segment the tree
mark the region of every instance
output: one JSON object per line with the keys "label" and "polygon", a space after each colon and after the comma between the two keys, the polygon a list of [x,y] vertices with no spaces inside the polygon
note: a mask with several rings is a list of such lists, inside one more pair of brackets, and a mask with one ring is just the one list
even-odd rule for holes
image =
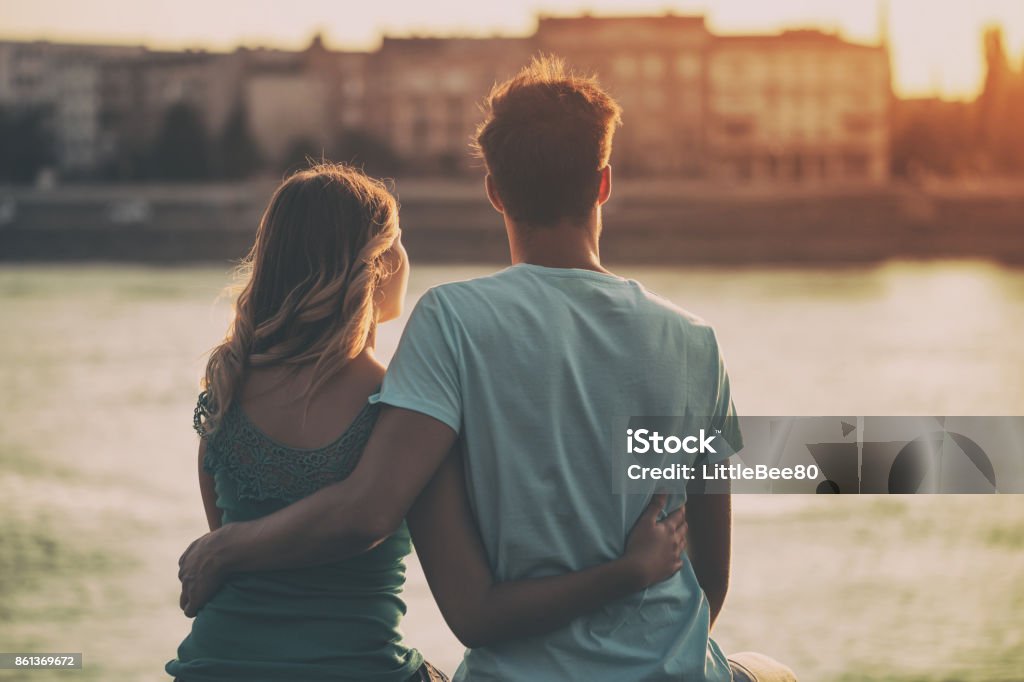
{"label": "tree", "polygon": [[937,99],[901,100],[894,105],[892,120],[891,151],[892,170],[895,175],[911,177],[920,172],[949,176],[955,176],[980,170],[978,145],[973,130],[974,111],[970,102],[950,102]]}
{"label": "tree", "polygon": [[39,106],[12,111],[0,109],[0,182],[25,183],[33,183],[41,170],[54,164],[56,159],[54,139],[46,124],[47,111]]}
{"label": "tree", "polygon": [[307,168],[311,163],[326,160],[323,147],[315,143],[310,137],[297,137],[291,141],[281,161],[281,166],[287,173]]}
{"label": "tree", "polygon": [[228,179],[240,179],[250,176],[262,166],[263,158],[259,145],[250,132],[245,105],[239,104],[234,109],[225,124],[220,137],[218,147],[218,174]]}
{"label": "tree", "polygon": [[394,175],[401,170],[400,159],[388,143],[373,135],[361,129],[347,129],[337,135],[332,151],[336,160],[354,165],[362,168],[372,175]]}
{"label": "tree", "polygon": [[977,119],[979,144],[994,171],[1002,173],[1024,172],[1024,143],[1019,133],[1021,116],[1024,116],[1024,69],[1018,71],[1011,67],[1006,51],[1001,27],[991,27],[985,31],[983,38],[985,48],[986,70],[983,90],[976,102],[978,113]]}
{"label": "tree", "polygon": [[207,133],[201,117],[193,107],[186,103],[180,102],[169,107],[165,113],[161,129],[152,149],[152,163],[153,175],[158,178],[173,180],[196,180],[208,178],[210,171],[210,145]]}

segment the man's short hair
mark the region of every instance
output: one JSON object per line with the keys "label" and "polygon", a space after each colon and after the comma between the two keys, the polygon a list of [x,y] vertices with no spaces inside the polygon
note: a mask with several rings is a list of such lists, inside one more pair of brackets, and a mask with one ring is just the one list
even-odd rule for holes
{"label": "man's short hair", "polygon": [[494,86],[484,103],[485,118],[477,130],[475,146],[493,180],[495,188],[508,216],[518,223],[533,226],[554,225],[564,220],[583,222],[597,202],[600,184],[600,170],[608,164],[615,127],[621,123],[621,108],[613,98],[602,89],[595,78],[572,73],[558,57],[539,56],[509,80]]}

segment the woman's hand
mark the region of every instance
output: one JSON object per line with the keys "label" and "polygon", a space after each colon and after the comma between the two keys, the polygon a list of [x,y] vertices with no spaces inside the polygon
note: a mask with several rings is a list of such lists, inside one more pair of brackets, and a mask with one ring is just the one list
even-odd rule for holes
{"label": "woman's hand", "polygon": [[666,494],[656,494],[638,520],[630,533],[622,560],[630,567],[642,589],[666,579],[677,572],[682,566],[682,555],[686,547],[687,526],[684,506],[681,506],[659,522],[658,518],[667,500]]}

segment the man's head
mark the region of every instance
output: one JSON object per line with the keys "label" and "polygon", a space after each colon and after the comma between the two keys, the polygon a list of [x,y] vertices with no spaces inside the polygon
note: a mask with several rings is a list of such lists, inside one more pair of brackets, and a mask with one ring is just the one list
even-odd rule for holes
{"label": "man's head", "polygon": [[600,87],[595,78],[577,75],[567,70],[560,59],[540,56],[512,78],[495,86],[485,101],[485,118],[477,130],[476,146],[489,172],[488,190],[495,204],[516,224],[533,227],[551,226],[563,223],[583,223],[607,196],[610,186],[608,167],[614,130],[621,121],[619,105]]}

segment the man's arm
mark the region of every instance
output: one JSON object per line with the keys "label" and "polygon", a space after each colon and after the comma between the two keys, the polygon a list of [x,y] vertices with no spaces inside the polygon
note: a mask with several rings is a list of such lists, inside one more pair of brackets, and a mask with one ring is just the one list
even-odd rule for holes
{"label": "man's arm", "polygon": [[275,513],[251,522],[229,524],[194,541],[179,560],[179,577],[182,583],[181,607],[190,618],[216,592],[226,575],[232,572],[274,570],[321,564],[342,560],[371,549],[389,536],[398,528],[412,504],[431,478],[454,444],[456,435],[450,427],[433,418],[411,410],[384,406],[357,467],[346,480],[329,486]]}
{"label": "man's arm", "polygon": [[723,606],[729,584],[731,541],[731,493],[713,494],[688,494],[686,505],[686,518],[689,526],[688,553],[697,579],[709,602],[712,628]]}

